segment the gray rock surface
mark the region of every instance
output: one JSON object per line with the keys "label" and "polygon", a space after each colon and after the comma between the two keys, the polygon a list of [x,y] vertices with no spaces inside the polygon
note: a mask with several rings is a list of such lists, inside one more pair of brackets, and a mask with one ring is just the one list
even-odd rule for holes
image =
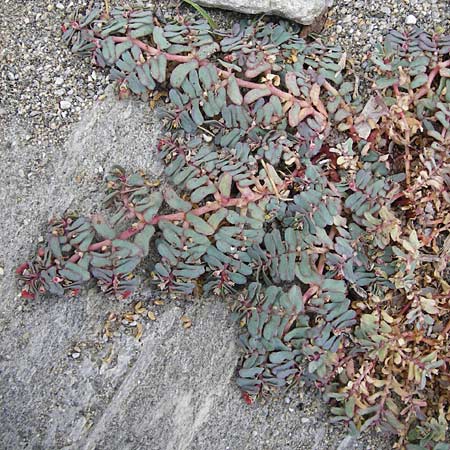
{"label": "gray rock surface", "polygon": [[241,13],[258,14],[272,14],[287,18],[298,22],[302,24],[309,25],[313,23],[315,19],[321,16],[332,3],[332,0],[199,0],[197,3],[210,7],[233,10]]}

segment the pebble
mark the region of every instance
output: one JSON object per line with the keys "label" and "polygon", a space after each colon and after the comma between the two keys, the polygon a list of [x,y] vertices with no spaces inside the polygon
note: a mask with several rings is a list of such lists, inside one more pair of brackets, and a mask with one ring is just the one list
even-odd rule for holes
{"label": "pebble", "polygon": [[2,267],[0,267],[0,276],[3,276],[4,274],[4,268]]}
{"label": "pebble", "polygon": [[70,101],[64,100],[60,102],[60,106],[62,110],[69,110],[71,108],[72,104]]}
{"label": "pebble", "polygon": [[408,25],[415,25],[417,22],[417,18],[413,15],[411,14],[407,16],[405,22]]}
{"label": "pebble", "polygon": [[73,352],[75,353],[71,353],[73,354],[71,355],[73,359],[77,359],[79,358],[81,354],[78,352]]}
{"label": "pebble", "polygon": [[55,78],[54,82],[56,86],[60,86],[64,83],[64,79],[62,77],[59,77]]}

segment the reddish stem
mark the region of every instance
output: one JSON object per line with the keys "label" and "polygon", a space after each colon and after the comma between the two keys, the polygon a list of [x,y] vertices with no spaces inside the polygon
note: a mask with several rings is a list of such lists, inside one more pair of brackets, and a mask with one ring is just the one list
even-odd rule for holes
{"label": "reddish stem", "polygon": [[430,89],[435,77],[436,77],[440,70],[440,69],[450,67],[450,60],[446,60],[437,64],[431,71],[428,77],[428,81],[427,82],[416,94],[414,98],[415,101],[419,100],[422,97],[428,93]]}
{"label": "reddish stem", "polygon": [[164,54],[168,61],[174,61],[182,63],[188,62],[194,59],[194,56],[175,55],[168,53],[162,51],[149,45],[138,39],[134,38],[130,36],[124,36],[122,37],[116,36],[112,38],[115,43],[120,43],[129,41],[151,56],[156,56]]}

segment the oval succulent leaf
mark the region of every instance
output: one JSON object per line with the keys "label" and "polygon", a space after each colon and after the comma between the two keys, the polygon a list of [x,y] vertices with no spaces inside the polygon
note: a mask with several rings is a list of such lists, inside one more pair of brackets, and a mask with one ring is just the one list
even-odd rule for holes
{"label": "oval succulent leaf", "polygon": [[180,64],[172,71],[170,78],[170,82],[172,86],[176,88],[180,88],[183,82],[191,71],[198,68],[198,60],[192,60],[192,61]]}
{"label": "oval succulent leaf", "polygon": [[186,216],[186,221],[191,224],[198,233],[208,236],[213,234],[215,230],[214,229],[213,227],[200,217],[197,216],[189,212]]}
{"label": "oval succulent leaf", "polygon": [[167,187],[165,190],[164,194],[164,198],[168,205],[174,209],[186,212],[190,211],[192,209],[192,205],[189,201],[184,200],[176,193],[174,189]]}
{"label": "oval succulent leaf", "polygon": [[153,30],[153,39],[158,48],[163,49],[161,50],[167,49],[171,45],[169,41],[164,37],[164,32],[162,28],[158,26],[155,26]]}
{"label": "oval succulent leaf", "polygon": [[106,239],[111,240],[115,238],[117,234],[114,229],[111,228],[111,227],[101,215],[96,215],[93,219],[92,225],[96,232],[102,237]]}
{"label": "oval succulent leaf", "polygon": [[269,88],[256,88],[258,89],[253,89],[247,92],[244,97],[244,103],[247,104],[251,104],[258,100],[260,98],[267,96],[271,94],[271,92]]}
{"label": "oval succulent leaf", "polygon": [[229,97],[232,102],[233,103],[237,105],[242,105],[243,101],[243,97],[236,79],[235,75],[232,75],[228,78],[227,83],[227,93]]}

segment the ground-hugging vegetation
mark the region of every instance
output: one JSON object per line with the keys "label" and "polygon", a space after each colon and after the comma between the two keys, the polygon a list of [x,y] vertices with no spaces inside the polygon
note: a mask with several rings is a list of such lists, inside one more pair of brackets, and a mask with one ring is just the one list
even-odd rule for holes
{"label": "ground-hugging vegetation", "polygon": [[[289,23],[242,22],[225,31],[211,29],[207,20],[176,16],[168,23],[148,10],[113,9],[109,14],[96,10],[63,26],[63,40],[76,52],[110,71],[122,97],[133,93],[154,105],[165,103],[160,112],[165,128],[158,147],[171,187],[162,188],[141,173],[130,174],[115,166],[106,180],[108,214],[89,217],[66,216],[51,222],[47,238],[34,257],[16,270],[23,285],[22,297],[33,299],[45,294],[77,295],[83,284],[94,279],[103,291],[125,299],[138,284],[134,271],[154,247],[160,260],[150,268],[156,287],[182,297],[204,293],[231,294],[233,314],[242,327],[240,341],[244,350],[237,379],[247,401],[296,384],[302,378],[321,390],[333,413],[332,421],[345,424],[354,434],[373,426],[398,435],[398,448],[447,450],[446,433],[450,417],[449,376],[450,289],[449,272],[450,246],[450,37],[421,31],[391,32],[373,56],[365,81],[352,72],[342,48],[300,38],[296,27]],[[362,82],[371,85],[370,95],[364,99],[359,92]]]}

